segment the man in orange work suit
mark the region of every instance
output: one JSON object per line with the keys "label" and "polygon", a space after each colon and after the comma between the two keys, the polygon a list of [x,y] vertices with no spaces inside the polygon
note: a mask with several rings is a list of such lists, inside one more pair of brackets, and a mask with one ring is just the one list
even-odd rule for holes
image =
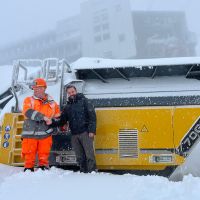
{"label": "man in orange work suit", "polygon": [[47,85],[45,80],[41,78],[37,78],[30,87],[34,92],[33,96],[25,98],[23,105],[23,112],[25,119],[23,127],[22,138],[22,156],[25,160],[24,172],[28,170],[34,172],[34,168],[35,164],[36,154],[38,154],[38,167],[44,170],[49,169],[49,163],[48,161],[52,144],[52,135],[53,129],[47,125],[51,118],[56,118],[60,116],[60,112],[59,107],[55,101],[47,94],[45,92]]}

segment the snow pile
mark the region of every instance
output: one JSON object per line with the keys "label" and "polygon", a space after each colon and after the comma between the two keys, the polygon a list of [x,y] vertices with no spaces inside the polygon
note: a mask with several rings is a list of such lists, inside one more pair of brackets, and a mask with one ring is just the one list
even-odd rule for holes
{"label": "snow pile", "polygon": [[[149,176],[137,176],[128,174],[126,175],[113,175],[105,173],[84,174],[77,172],[67,171],[59,169],[53,168],[49,171],[43,171],[39,170],[34,173],[29,172],[23,173],[21,168],[5,167],[4,165],[0,165],[0,199],[13,200],[38,200],[43,199],[54,200],[58,199],[89,200],[131,200],[135,199],[140,200],[152,199],[157,200],[169,200],[177,199],[175,200],[193,199],[191,200],[199,199],[200,178],[195,178],[190,175],[184,178],[183,182],[171,182],[167,179],[163,177]],[[8,177],[4,177],[5,173]],[[2,175],[4,179],[2,182]]]}

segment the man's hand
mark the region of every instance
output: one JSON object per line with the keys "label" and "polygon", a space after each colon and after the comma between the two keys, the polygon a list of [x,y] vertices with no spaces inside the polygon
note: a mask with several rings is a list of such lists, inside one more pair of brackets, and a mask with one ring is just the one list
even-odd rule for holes
{"label": "man's hand", "polygon": [[89,137],[92,138],[94,138],[95,134],[93,133],[89,133]]}
{"label": "man's hand", "polygon": [[45,116],[44,117],[44,121],[45,121],[47,125],[51,125],[52,124],[52,120],[48,118]]}

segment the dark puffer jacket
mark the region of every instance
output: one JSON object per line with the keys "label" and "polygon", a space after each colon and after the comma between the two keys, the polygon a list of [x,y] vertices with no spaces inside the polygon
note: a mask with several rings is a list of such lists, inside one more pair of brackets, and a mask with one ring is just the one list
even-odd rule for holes
{"label": "dark puffer jacket", "polygon": [[96,116],[95,111],[93,105],[89,103],[87,99],[83,94],[79,93],[75,96],[75,98],[74,99],[70,98],[69,99],[66,106],[65,106],[61,115],[60,120],[53,120],[53,122],[52,126],[61,126],[69,122],[69,126],[72,133],[73,134],[80,134],[84,132],[88,132],[96,133]]}

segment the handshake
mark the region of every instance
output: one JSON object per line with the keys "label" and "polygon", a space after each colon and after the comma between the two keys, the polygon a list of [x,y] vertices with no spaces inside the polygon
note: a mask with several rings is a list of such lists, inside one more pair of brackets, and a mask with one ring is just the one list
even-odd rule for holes
{"label": "handshake", "polygon": [[[68,122],[67,124],[60,126],[60,130],[61,132],[65,132],[69,130]],[[47,117],[45,115],[43,119],[46,123],[47,126],[48,124],[48,126],[52,124],[53,122],[51,121],[53,120]]]}

